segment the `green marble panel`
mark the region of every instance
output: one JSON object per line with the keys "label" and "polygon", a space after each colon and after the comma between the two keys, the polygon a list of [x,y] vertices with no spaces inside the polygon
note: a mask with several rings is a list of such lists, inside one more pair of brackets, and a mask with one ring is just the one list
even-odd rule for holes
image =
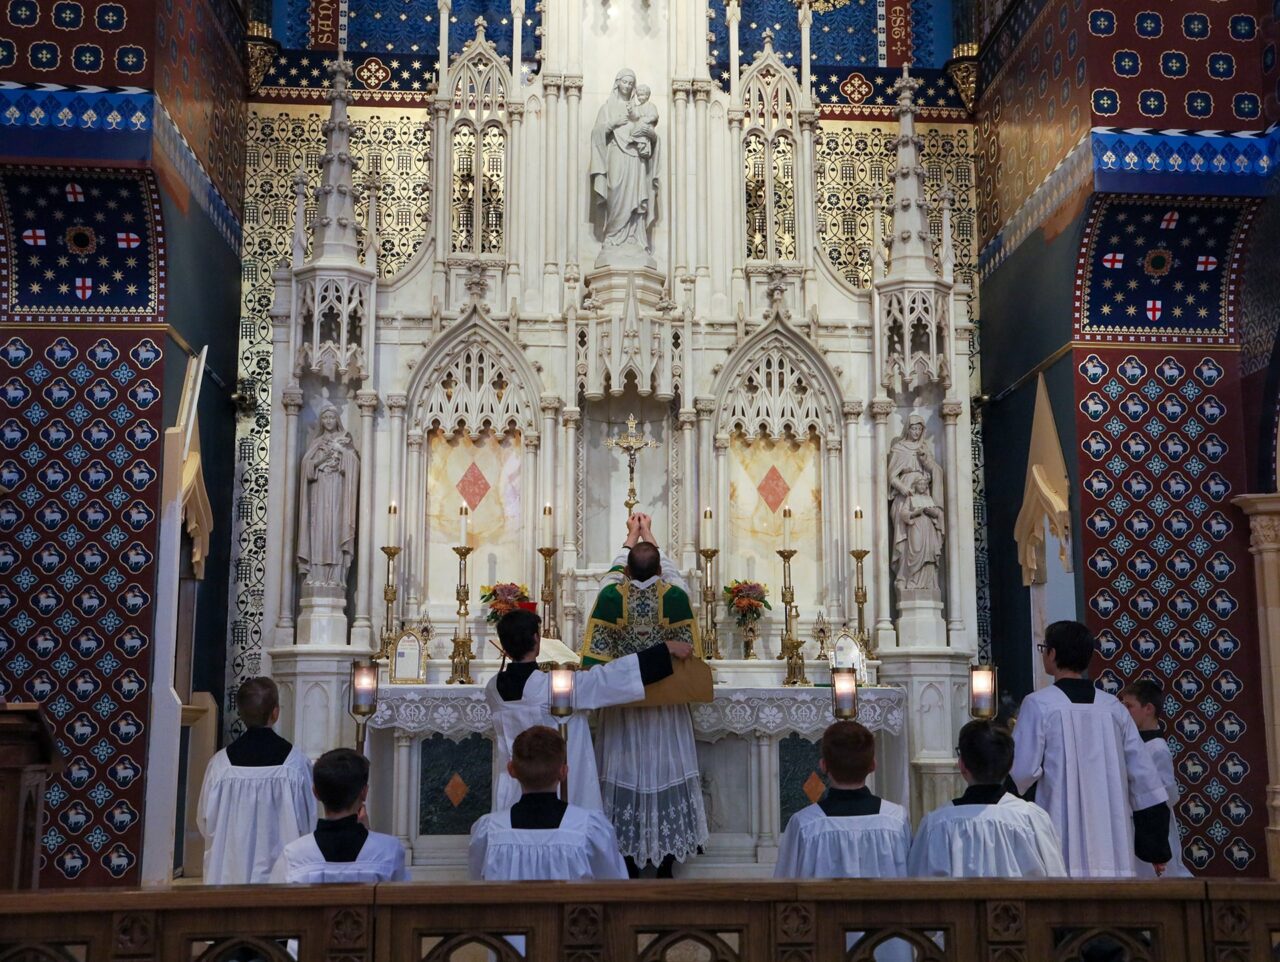
{"label": "green marble panel", "polygon": [[[826,786],[818,767],[820,756],[820,744],[793,733],[780,740],[778,746],[780,806],[778,831],[782,833],[793,814],[813,803]],[[817,787],[818,795],[812,799],[806,792],[806,785],[812,790]]]}
{"label": "green marble panel", "polygon": [[421,742],[419,828],[420,835],[467,835],[474,821],[490,811],[492,794],[493,742],[478,732],[456,742],[437,733]]}

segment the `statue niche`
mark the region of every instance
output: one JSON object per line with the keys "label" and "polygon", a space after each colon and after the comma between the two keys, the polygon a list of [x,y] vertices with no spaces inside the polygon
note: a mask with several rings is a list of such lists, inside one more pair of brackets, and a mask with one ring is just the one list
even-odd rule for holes
{"label": "statue niche", "polygon": [[302,458],[299,527],[298,564],[306,585],[345,589],[349,569],[355,552],[359,459],[351,436],[343,427],[337,407],[327,402],[320,410],[318,426]]}
{"label": "statue niche", "polygon": [[656,107],[649,102],[650,88],[637,84],[635,71],[625,67],[617,73],[611,95],[599,109],[591,135],[591,163],[589,169],[593,218],[602,246],[594,267],[657,268],[653,253],[652,230],[657,216],[658,116]]}
{"label": "statue niche", "polygon": [[888,479],[891,490],[891,515],[893,530],[891,561],[895,584],[899,592],[925,592],[937,597],[939,592],[938,567],[943,552],[944,516],[935,499],[942,491],[942,468],[935,459],[925,432],[925,420],[914,413],[909,418],[901,436],[891,443],[888,460]]}

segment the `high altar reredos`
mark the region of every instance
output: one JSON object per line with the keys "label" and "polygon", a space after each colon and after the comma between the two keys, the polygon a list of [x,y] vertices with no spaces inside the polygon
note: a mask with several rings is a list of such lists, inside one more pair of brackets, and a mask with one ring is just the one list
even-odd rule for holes
{"label": "high altar reredos", "polygon": [[[393,622],[436,628],[426,686],[384,686],[371,744],[375,765],[373,816],[412,844],[419,876],[459,874],[468,821],[487,809],[492,754],[478,686],[444,686],[456,609],[458,510],[470,510],[472,676],[481,685],[497,666],[477,595],[480,584],[542,581],[538,516],[553,506],[554,576],[563,639],[576,648],[594,591],[623,539],[626,462],[603,445],[632,411],[659,448],[639,458],[640,506],[700,597],[700,514],[712,508],[717,582],[748,578],[781,587],[780,540],[783,506],[792,507],[798,635],[811,640],[817,615],[836,625],[853,617],[854,507],[865,508],[870,639],[884,688],[863,694],[863,716],[882,732],[882,790],[921,811],[952,795],[954,733],[964,718],[967,669],[977,649],[969,412],[970,290],[956,280],[950,193],[927,181],[914,125],[915,81],[905,74],[894,88],[900,127],[883,162],[884,189],[854,202],[848,214],[870,220],[871,288],[855,288],[820,255],[815,111],[807,65],[793,71],[770,46],[739,70],[735,5],[729,5],[730,89],[713,84],[695,38],[706,31],[706,4],[670,0],[663,18],[641,6],[581,1],[547,6],[541,71],[531,83],[486,40],[483,24],[442,76],[433,114],[431,178],[437,205],[416,256],[389,281],[377,273],[379,186],[398,171],[355,169],[347,112],[349,63],[335,61],[314,221],[307,224],[305,177],[296,179],[294,256],[274,272],[273,420],[264,630],[283,701],[282,731],[314,754],[351,740],[347,684],[351,658],[377,648],[383,625],[381,545],[399,546]],[[781,824],[800,801],[786,775],[813,765],[813,739],[829,721],[827,689],[779,688],[781,605],[761,624],[760,661],[741,661],[741,640],[722,611],[718,701],[695,708],[714,835],[700,871],[767,872]],[[358,192],[369,191],[368,224],[355,217]],[[808,676],[822,685],[827,673],[812,661]]]}

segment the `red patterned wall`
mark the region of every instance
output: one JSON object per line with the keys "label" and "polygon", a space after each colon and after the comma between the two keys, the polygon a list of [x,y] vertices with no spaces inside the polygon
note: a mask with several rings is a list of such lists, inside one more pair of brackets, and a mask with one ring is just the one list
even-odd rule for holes
{"label": "red patterned wall", "polygon": [[7,0],[0,18],[0,80],[81,85],[152,87],[156,0]]}

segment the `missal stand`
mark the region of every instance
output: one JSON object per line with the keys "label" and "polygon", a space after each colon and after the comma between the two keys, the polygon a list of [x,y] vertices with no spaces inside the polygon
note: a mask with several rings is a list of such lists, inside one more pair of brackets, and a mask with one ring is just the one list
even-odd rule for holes
{"label": "missal stand", "polygon": [[0,857],[0,866],[8,866],[0,874],[0,891],[35,889],[39,883],[38,841],[43,820],[45,785],[47,777],[62,770],[62,758],[55,748],[51,733],[37,706],[32,704],[10,703],[0,705],[0,851],[16,857]]}

